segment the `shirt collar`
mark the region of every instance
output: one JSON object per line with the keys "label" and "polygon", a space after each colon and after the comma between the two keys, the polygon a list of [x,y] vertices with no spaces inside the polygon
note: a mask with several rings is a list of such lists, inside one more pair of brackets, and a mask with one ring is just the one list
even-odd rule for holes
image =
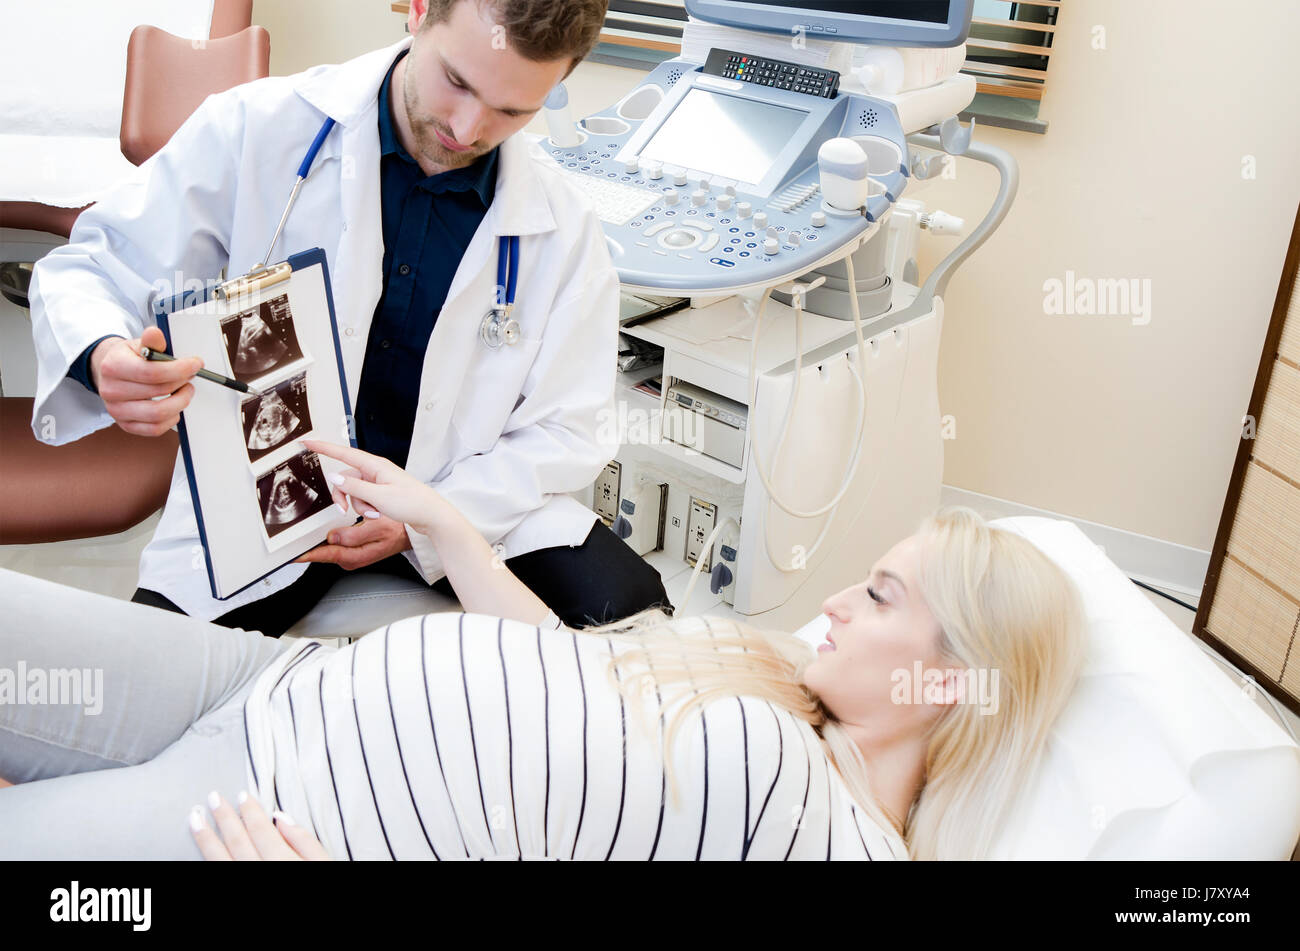
{"label": "shirt collar", "polygon": [[[479,157],[471,165],[424,177],[419,184],[432,193],[473,190],[479,197],[485,208],[491,205],[494,197],[499,147]],[[397,64],[409,50],[404,48],[393,61],[380,87],[378,107],[378,119],[381,154],[384,158],[393,155],[418,168],[418,163],[402,146],[397,136],[390,106],[390,93],[393,74]]]}

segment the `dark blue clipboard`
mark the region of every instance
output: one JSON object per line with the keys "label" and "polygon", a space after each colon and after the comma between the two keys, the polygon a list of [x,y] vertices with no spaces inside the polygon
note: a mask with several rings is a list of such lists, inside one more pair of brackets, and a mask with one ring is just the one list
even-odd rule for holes
{"label": "dark blue clipboard", "polygon": [[[182,411],[178,427],[183,458],[201,543],[204,553],[210,587],[214,599],[224,601],[262,581],[298,557],[301,552],[292,556],[284,563],[223,597],[217,593],[213,561],[209,547],[197,484],[194,475],[192,458],[184,411]],[[319,264],[322,271],[335,357],[345,415],[350,419],[352,414],[342,356],[331,284],[325,252],[319,247],[287,257],[287,262],[293,272]],[[167,341],[167,353],[172,351],[172,341],[168,318],[171,314],[209,301],[218,284],[212,284],[201,289],[193,289],[166,299],[159,299],[153,303],[154,319]],[[349,444],[357,449],[353,426],[349,427]]]}

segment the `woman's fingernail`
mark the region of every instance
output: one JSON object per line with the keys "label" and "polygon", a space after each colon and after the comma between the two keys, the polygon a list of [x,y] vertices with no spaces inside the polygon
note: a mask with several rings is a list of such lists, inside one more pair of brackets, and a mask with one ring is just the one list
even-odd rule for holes
{"label": "woman's fingernail", "polygon": [[214,790],[209,793],[207,799],[208,805],[210,809],[215,811],[220,806],[221,800],[219,793]]}
{"label": "woman's fingernail", "polygon": [[338,472],[329,474],[328,478],[331,483],[337,486],[341,486],[345,480],[344,476]]}
{"label": "woman's fingernail", "polygon": [[365,514],[365,518],[376,519],[382,517],[381,513],[376,510],[368,510]]}
{"label": "woman's fingernail", "polygon": [[245,791],[241,790],[237,797],[237,801],[238,805],[242,807],[248,800],[249,794]]}
{"label": "woman's fingernail", "polygon": [[342,504],[336,503],[336,507],[342,514],[347,515],[349,511]]}
{"label": "woman's fingernail", "polygon": [[272,817],[277,825],[296,826],[296,822],[286,813],[278,810],[273,812]]}
{"label": "woman's fingernail", "polygon": [[198,832],[204,829],[206,824],[200,807],[196,805],[191,810],[189,814],[189,823],[190,827],[193,832]]}

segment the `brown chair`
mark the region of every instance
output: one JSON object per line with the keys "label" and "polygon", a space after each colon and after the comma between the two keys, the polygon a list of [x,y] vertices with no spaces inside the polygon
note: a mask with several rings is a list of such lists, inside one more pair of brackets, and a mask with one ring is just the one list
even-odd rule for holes
{"label": "brown chair", "polygon": [[0,486],[4,486],[4,497],[0,504],[0,544],[31,544],[101,536],[125,531],[157,511],[167,498],[179,442],[177,434],[171,431],[155,438],[132,435],[114,425],[64,446],[51,446],[35,439],[31,429],[33,398],[8,397],[0,400]]}
{"label": "brown chair", "polygon": [[134,29],[128,43],[126,77],[120,134],[121,153],[135,165],[140,165],[160,149],[208,95],[269,75],[270,40],[265,28],[253,25],[238,33],[200,45],[145,24]]}
{"label": "brown chair", "polygon": [[[0,505],[0,544],[24,544],[94,537],[123,531],[148,517],[166,502],[179,441],[174,432],[155,438],[133,436],[114,426],[60,447],[39,442],[31,431],[32,398],[0,398],[0,483],[6,490]],[[249,26],[252,0],[215,0],[212,36],[242,22],[240,31],[198,45],[149,26],[136,27],[129,40],[121,135],[122,154],[137,165],[159,150],[207,95],[269,75],[269,36],[263,27]],[[64,209],[32,203],[0,202],[0,226],[34,228],[67,237],[80,209]]]}

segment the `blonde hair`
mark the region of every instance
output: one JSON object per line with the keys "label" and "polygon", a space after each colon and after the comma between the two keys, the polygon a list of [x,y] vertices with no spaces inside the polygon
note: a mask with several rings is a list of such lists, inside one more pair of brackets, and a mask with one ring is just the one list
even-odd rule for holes
{"label": "blonde hair", "polygon": [[[611,678],[632,707],[639,709],[653,693],[666,723],[664,746],[669,749],[688,718],[719,698],[746,696],[765,700],[810,724],[854,800],[883,828],[892,828],[906,840],[911,857],[923,859],[985,858],[1020,789],[1030,780],[1055,719],[1069,698],[1082,663],[1086,631],[1081,601],[1070,578],[1026,538],[990,526],[969,507],[948,507],[923,521],[918,533],[924,538],[918,582],[922,597],[941,627],[940,654],[971,670],[998,670],[999,705],[992,715],[976,703],[952,703],[930,727],[925,762],[925,785],[904,822],[888,814],[873,794],[866,764],[852,737],[803,680],[803,670],[815,657],[807,645],[787,633],[765,632],[734,620],[714,618],[670,618],[655,608],[616,623],[586,629],[586,633],[624,641],[608,665]],[[673,784],[669,757],[664,760]]]}

